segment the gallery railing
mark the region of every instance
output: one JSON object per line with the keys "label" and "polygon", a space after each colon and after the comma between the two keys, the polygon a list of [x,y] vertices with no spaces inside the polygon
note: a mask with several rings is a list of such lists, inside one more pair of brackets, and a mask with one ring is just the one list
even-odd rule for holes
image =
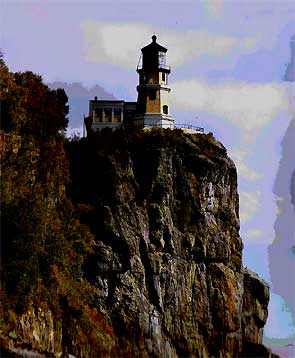
{"label": "gallery railing", "polygon": [[166,128],[174,129],[178,128],[181,129],[188,129],[201,132],[202,133],[204,133],[204,128],[196,126],[189,124],[145,124],[145,127],[154,127],[167,129]]}

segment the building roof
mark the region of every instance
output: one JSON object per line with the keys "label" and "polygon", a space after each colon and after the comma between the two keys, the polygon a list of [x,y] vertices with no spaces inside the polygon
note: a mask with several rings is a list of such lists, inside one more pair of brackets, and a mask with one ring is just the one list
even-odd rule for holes
{"label": "building roof", "polygon": [[96,100],[94,99],[89,100],[92,102],[124,102],[124,100],[119,100],[105,99],[98,99]]}
{"label": "building roof", "polygon": [[135,104],[138,102],[133,101],[133,102],[122,100],[117,100],[101,99],[97,100],[91,99],[90,102],[97,103],[107,102],[108,103],[116,103],[131,104]]}
{"label": "building roof", "polygon": [[152,38],[152,42],[148,45],[142,48],[141,51],[144,52],[152,52],[156,51],[163,52],[167,52],[167,49],[156,42],[157,37],[155,36],[157,35],[153,35]]}

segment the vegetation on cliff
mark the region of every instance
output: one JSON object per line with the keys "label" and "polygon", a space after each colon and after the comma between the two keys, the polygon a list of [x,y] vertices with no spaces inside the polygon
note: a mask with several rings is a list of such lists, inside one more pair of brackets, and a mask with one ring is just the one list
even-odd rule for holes
{"label": "vegetation on cliff", "polygon": [[[41,77],[30,72],[18,73],[10,73],[3,60],[0,67],[1,133],[1,233],[2,255],[1,271],[2,285],[1,294],[3,301],[2,312],[2,340],[10,332],[16,341],[22,341],[22,333],[15,314],[19,315],[18,319],[32,307],[52,310],[57,323],[62,317],[63,335],[61,345],[71,346],[72,337],[79,334],[80,340],[88,342],[101,340],[102,344],[98,345],[98,352],[107,342],[110,331],[105,333],[103,314],[100,320],[101,324],[97,323],[97,313],[91,300],[95,300],[96,291],[83,279],[82,264],[92,248],[95,239],[87,227],[80,223],[71,200],[66,196],[66,187],[69,182],[69,169],[64,147],[64,140],[63,132],[66,128],[68,121],[66,116],[68,112],[67,97],[63,89],[51,90],[43,83]],[[9,343],[4,341],[4,348]],[[62,348],[54,346],[53,350]]]}

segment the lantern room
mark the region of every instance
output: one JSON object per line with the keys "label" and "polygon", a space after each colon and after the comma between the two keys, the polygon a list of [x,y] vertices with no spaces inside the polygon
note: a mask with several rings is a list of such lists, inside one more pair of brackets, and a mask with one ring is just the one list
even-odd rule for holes
{"label": "lantern room", "polygon": [[166,65],[166,57],[167,49],[156,42],[157,37],[154,34],[152,37],[152,42],[148,45],[141,49],[142,54],[137,68],[137,72],[139,73],[144,71],[155,70],[162,70],[166,73],[170,73],[170,67]]}

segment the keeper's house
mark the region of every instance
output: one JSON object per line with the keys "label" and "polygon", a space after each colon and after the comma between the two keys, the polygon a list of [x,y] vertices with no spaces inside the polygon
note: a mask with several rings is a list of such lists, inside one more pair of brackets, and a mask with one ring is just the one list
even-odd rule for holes
{"label": "keeper's house", "polygon": [[108,127],[114,129],[123,126],[123,122],[129,122],[133,120],[135,116],[136,112],[136,102],[126,102],[123,100],[98,100],[96,96],[94,99],[89,101],[89,115],[88,122],[91,117],[91,128],[96,131]]}

